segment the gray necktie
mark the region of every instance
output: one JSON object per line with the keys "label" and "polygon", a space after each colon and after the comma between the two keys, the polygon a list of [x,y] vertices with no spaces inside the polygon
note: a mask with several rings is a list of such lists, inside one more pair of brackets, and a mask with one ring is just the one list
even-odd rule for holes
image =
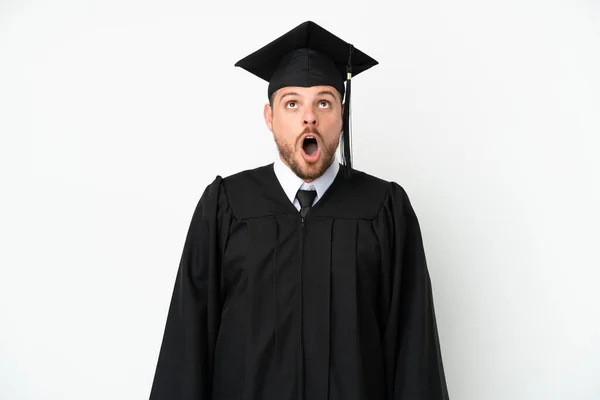
{"label": "gray necktie", "polygon": [[309,211],[312,205],[317,194],[315,190],[299,190],[296,196],[299,202],[301,207],[300,212],[301,218],[305,218]]}

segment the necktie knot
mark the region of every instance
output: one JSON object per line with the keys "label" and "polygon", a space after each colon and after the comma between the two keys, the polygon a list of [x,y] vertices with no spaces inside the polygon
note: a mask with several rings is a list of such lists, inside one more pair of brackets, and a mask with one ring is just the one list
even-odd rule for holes
{"label": "necktie knot", "polygon": [[299,190],[297,193],[297,197],[300,204],[302,208],[307,207],[311,207],[314,200],[316,196],[316,191],[312,190]]}
{"label": "necktie knot", "polygon": [[301,208],[300,213],[303,219],[305,218],[312,205],[317,194],[315,190],[299,190],[296,196],[300,204]]}

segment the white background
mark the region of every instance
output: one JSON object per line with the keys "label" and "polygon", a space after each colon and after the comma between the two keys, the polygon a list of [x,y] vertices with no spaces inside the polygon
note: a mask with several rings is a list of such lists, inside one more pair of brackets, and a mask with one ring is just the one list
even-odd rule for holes
{"label": "white background", "polygon": [[436,1],[366,2],[252,2],[205,4],[199,1],[81,0],[30,1],[0,0],[0,399],[72,400],[145,399],[149,393],[172,287],[187,228],[199,195],[214,178],[274,161],[275,143],[261,118],[267,84],[233,65],[236,61],[309,18],[376,58],[381,64],[356,78],[352,87],[355,167],[400,184],[406,189],[420,219],[433,285],[448,385],[452,400],[600,400],[599,186],[600,82],[600,1]]}

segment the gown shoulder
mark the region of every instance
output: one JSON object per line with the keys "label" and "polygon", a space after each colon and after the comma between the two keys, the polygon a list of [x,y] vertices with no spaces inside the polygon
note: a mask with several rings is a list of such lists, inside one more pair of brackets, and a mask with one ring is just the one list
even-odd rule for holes
{"label": "gown shoulder", "polygon": [[347,175],[343,164],[334,183],[322,198],[322,205],[313,209],[314,215],[329,216],[336,218],[374,220],[387,208],[396,208],[405,196],[404,189],[395,182],[386,180],[359,170],[353,170],[351,176]]}
{"label": "gown shoulder", "polygon": [[[374,220],[383,211],[387,208],[394,208],[408,200],[405,190],[400,185],[392,181],[388,181],[359,170],[353,170],[351,176],[346,175],[346,166],[340,165],[340,170],[333,183],[311,212],[314,217],[325,217]],[[221,191],[232,211],[240,219],[246,219],[285,214],[294,215],[298,212],[289,201],[278,181],[272,163],[252,169],[245,170],[223,178],[221,182]]]}

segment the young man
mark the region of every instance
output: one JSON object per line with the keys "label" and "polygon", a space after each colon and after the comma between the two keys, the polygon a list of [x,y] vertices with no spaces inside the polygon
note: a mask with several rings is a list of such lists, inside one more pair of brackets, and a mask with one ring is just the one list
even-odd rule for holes
{"label": "young man", "polygon": [[[268,81],[269,102],[264,109],[265,120],[275,139],[280,157],[272,164],[224,178],[218,177],[207,187],[192,217],[172,297],[150,399],[155,400],[215,400],[232,399],[255,400],[429,400],[448,399],[432,300],[431,288],[418,221],[405,191],[396,183],[388,182],[352,169],[349,148],[350,78],[377,64],[375,60],[310,21],[305,23],[235,64]],[[334,160],[343,130],[343,166]]]}

